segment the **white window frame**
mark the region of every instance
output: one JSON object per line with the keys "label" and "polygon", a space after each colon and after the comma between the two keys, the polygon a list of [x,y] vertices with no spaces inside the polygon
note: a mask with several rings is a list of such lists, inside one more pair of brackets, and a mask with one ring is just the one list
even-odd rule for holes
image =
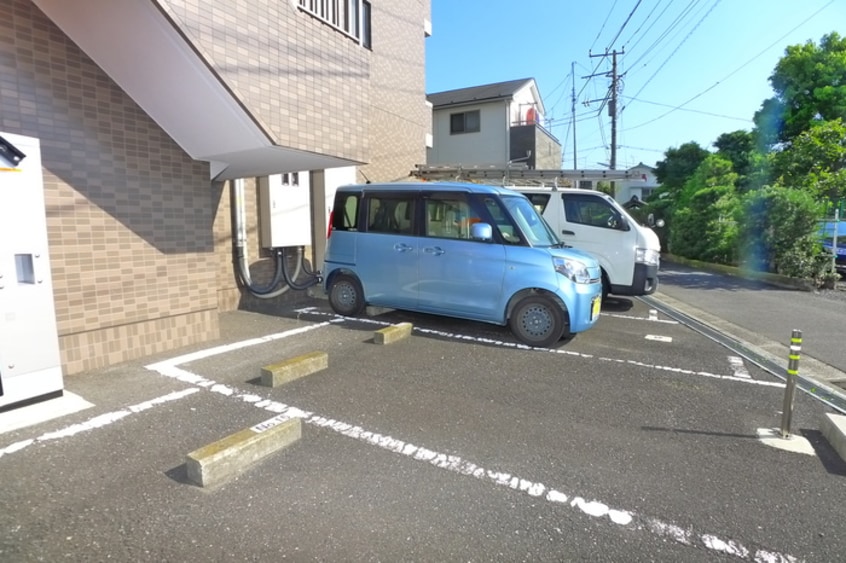
{"label": "white window frame", "polygon": [[372,25],[371,16],[372,10],[370,1],[366,0],[297,0],[297,7],[302,11],[307,13],[355,41],[366,48],[371,49],[371,33]]}

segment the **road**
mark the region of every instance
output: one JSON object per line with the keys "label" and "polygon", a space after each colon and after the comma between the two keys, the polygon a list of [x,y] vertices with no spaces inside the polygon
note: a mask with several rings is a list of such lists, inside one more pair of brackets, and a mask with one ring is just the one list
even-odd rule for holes
{"label": "road", "polygon": [[661,293],[683,303],[685,308],[694,307],[770,340],[788,344],[793,329],[801,329],[803,336],[803,355],[813,357],[841,371],[846,371],[846,347],[843,342],[844,320],[846,316],[846,290],[824,290],[812,292],[781,288],[763,283],[701,270],[678,264],[663,264],[661,271]]}
{"label": "road", "polygon": [[[784,389],[781,380],[637,299],[609,299],[595,328],[549,351],[518,346],[506,328],[400,312],[359,319],[337,318],[322,300],[278,317],[239,312],[225,314],[221,341],[65,379],[68,390],[93,404],[89,409],[0,434],[0,560],[235,561],[838,561],[846,551],[842,525],[846,465],[819,434],[820,418],[830,409],[803,393],[796,398],[790,447],[806,448],[802,453],[771,446],[762,439],[779,427]],[[274,416],[281,411],[304,419],[302,439],[216,489],[201,489],[187,482],[184,462],[186,453]],[[260,367],[317,349],[329,355],[329,368],[276,389],[256,385]],[[402,320],[414,323],[413,336],[387,347],[372,344],[373,330]],[[668,272],[661,292],[689,291]]]}

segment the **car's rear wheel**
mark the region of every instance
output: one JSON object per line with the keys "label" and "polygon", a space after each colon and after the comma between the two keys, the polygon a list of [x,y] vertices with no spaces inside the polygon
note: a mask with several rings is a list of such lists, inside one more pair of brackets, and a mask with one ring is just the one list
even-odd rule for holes
{"label": "car's rear wheel", "polygon": [[340,315],[349,316],[357,316],[364,310],[365,306],[364,294],[359,280],[353,276],[345,274],[341,274],[332,279],[329,288],[329,299],[330,305],[334,312]]}
{"label": "car's rear wheel", "polygon": [[527,345],[535,347],[548,347],[558,342],[564,333],[567,326],[565,318],[565,313],[557,303],[546,297],[538,295],[533,295],[522,299],[514,308],[508,323],[512,332],[519,341]]}

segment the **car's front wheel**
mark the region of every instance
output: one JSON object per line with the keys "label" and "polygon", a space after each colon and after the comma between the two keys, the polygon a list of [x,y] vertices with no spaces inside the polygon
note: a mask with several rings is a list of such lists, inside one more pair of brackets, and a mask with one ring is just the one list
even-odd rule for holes
{"label": "car's front wheel", "polygon": [[330,283],[329,290],[329,303],[334,312],[340,315],[347,316],[357,316],[364,310],[365,306],[364,294],[360,282],[353,276],[345,274],[340,274],[333,279]]}
{"label": "car's front wheel", "polygon": [[559,341],[567,327],[565,313],[557,303],[547,297],[536,295],[532,295],[521,300],[514,308],[509,320],[509,326],[512,332],[519,341],[527,345],[535,347],[549,347]]}

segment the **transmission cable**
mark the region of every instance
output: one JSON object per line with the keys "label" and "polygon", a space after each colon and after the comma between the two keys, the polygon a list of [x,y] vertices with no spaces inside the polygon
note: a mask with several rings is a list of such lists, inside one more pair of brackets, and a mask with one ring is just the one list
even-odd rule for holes
{"label": "transmission cable", "polygon": [[[659,0],[652,9],[641,24],[632,34],[627,41],[623,44],[622,49],[625,50],[625,49],[631,41],[640,31],[646,23],[650,20],[652,15],[655,11],[661,4],[662,0]],[[654,24],[655,24],[657,20],[653,20],[652,24],[650,26],[646,31],[645,36]],[[667,8],[665,6],[664,10],[665,12]],[[663,10],[661,14],[664,14]],[[660,20],[660,14],[659,17]]]}
{"label": "transmission cable", "polygon": [[[645,83],[641,87],[633,97],[636,98],[641,93],[672,58],[679,51],[682,46],[698,28],[700,25],[716,7],[720,2],[720,0],[715,0],[711,7],[708,11],[694,26],[676,47],[670,54],[661,64]],[[625,108],[625,107],[621,108],[621,113]]]}
{"label": "transmission cable", "polygon": [[652,123],[682,108],[688,104],[702,96],[734,75],[767,52],[770,49],[806,23],[835,2],[837,0],[830,0],[830,1],[804,20],[788,31],[751,58],[720,80],[716,82],[711,86],[684,102],[674,107],[670,110],[659,116],[638,125],[628,128],[628,130],[635,129]]}
{"label": "transmission cable", "polygon": [[592,50],[600,36],[604,30],[605,26],[607,23],[610,16],[613,12],[617,2],[617,0],[614,1],[596,37],[588,50]]}
{"label": "transmission cable", "polygon": [[638,0],[634,7],[618,31],[614,38],[606,48],[606,52],[607,51],[612,48],[614,44],[630,21],[633,15],[639,6],[642,0]]}
{"label": "transmission cable", "polygon": [[644,52],[638,59],[631,63],[630,68],[634,68],[642,60],[648,55],[672,33],[690,13],[693,9],[701,0],[692,0],[677,17],[670,23]]}

